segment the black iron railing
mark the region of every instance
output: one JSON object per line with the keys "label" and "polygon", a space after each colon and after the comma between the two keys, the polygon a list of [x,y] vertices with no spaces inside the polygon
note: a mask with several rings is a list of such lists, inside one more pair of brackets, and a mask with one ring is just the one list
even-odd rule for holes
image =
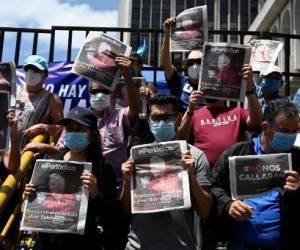
{"label": "black iron railing", "polygon": [[[74,32],[83,31],[86,35],[91,31],[114,32],[118,34],[118,38],[122,41],[124,41],[125,33],[136,34],[137,39],[131,42],[136,46],[141,43],[143,34],[151,34],[154,40],[152,51],[150,55],[152,64],[151,67],[148,67],[144,70],[153,70],[155,73],[159,68],[159,51],[161,44],[159,44],[159,38],[163,32],[161,29],[148,29],[126,28],[98,27],[61,26],[52,26],[52,29],[40,29],[22,28],[0,27],[0,61],[2,61],[4,46],[5,36],[8,32],[12,32],[16,33],[14,59],[16,65],[19,65],[20,57],[20,52],[22,40],[22,34],[29,33],[33,34],[32,45],[32,54],[37,54],[37,49],[41,34],[47,34],[50,36],[49,53],[49,62],[54,61],[56,49],[55,46],[55,40],[58,32],[63,31],[67,32],[68,38],[67,40],[66,55],[65,61],[72,61],[72,52],[73,48],[72,44],[74,37]],[[264,32],[242,31],[214,30],[209,30],[209,37],[218,36],[219,41],[224,42],[231,41],[228,37],[235,37],[239,43],[243,44],[245,36],[251,36],[260,39],[265,38],[270,39],[281,39],[284,43],[284,50],[285,58],[284,63],[285,69],[283,73],[285,80],[285,94],[290,96],[290,77],[300,77],[300,73],[296,72],[290,72],[290,63],[291,41],[293,39],[298,39],[300,42],[300,35],[285,34]],[[154,82],[156,82],[156,74],[154,74]]]}

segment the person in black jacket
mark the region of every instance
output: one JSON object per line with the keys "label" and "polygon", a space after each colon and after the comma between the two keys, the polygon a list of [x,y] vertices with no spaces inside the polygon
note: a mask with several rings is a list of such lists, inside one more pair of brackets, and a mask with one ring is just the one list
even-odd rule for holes
{"label": "person in black jacket", "polygon": [[[257,138],[253,138],[251,142],[240,142],[233,145],[222,154],[218,160],[213,171],[213,183],[212,192],[215,198],[214,209],[215,220],[217,224],[216,229],[216,234],[220,240],[229,242],[228,249],[251,250],[279,249],[284,250],[296,249],[299,242],[300,208],[300,180],[299,176],[300,168],[300,153],[298,149],[294,149],[293,146],[299,126],[300,121],[297,108],[293,103],[289,102],[278,101],[269,104],[264,113],[264,119],[261,125],[262,132]],[[273,191],[259,197],[242,200],[232,200],[231,193],[229,175],[229,157],[241,155],[254,155],[276,153],[285,153],[285,151],[292,154],[293,171],[286,171],[283,187],[284,191],[283,194]]]}
{"label": "person in black jacket", "polygon": [[[31,143],[26,146],[24,150],[30,150],[42,153],[50,154],[52,159],[57,159],[67,161],[92,162],[92,171],[84,171],[81,176],[82,184],[88,189],[89,193],[88,209],[87,211],[85,231],[84,235],[42,233],[38,233],[34,250],[60,250],[71,249],[75,250],[88,249],[90,250],[107,249],[111,250],[124,249],[120,244],[120,234],[118,225],[120,218],[118,203],[116,199],[116,189],[115,178],[111,166],[107,164],[104,158],[98,149],[100,148],[100,136],[97,129],[97,118],[91,110],[80,107],[76,107],[68,113],[67,117],[59,121],[59,124],[64,126],[65,132],[64,149],[58,149],[57,147],[41,143]],[[24,195],[33,195],[36,191],[36,187],[32,184],[26,184]]]}

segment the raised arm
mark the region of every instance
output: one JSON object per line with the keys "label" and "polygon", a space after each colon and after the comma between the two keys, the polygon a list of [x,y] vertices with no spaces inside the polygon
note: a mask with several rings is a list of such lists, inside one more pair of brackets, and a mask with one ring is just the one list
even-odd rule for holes
{"label": "raised arm", "polygon": [[129,105],[128,117],[131,123],[136,122],[134,121],[138,118],[140,101],[137,87],[134,84],[131,76],[130,73],[131,60],[128,58],[124,56],[121,55],[115,59],[116,63],[121,67],[127,91],[128,99],[128,107]]}
{"label": "raised arm", "polygon": [[134,162],[132,158],[129,158],[127,161],[122,164],[123,180],[123,185],[121,194],[120,198],[122,206],[125,211],[129,213],[131,211],[130,194],[130,186],[131,176],[133,172],[134,166]]}
{"label": "raised arm", "polygon": [[258,126],[259,126],[262,121],[263,117],[261,108],[258,100],[253,87],[253,77],[252,68],[249,64],[245,64],[242,69],[243,78],[246,80],[247,86],[246,91],[246,95],[248,102],[249,115],[246,121],[246,125],[250,128],[254,128]]}
{"label": "raised arm", "polygon": [[168,18],[163,24],[164,35],[161,50],[161,56],[160,60],[161,62],[161,66],[163,69],[165,73],[166,79],[169,80],[172,78],[173,74],[175,69],[171,62],[170,53],[170,29],[172,24],[176,22],[176,21],[175,17],[170,17],[172,18]]}
{"label": "raised arm", "polygon": [[18,170],[20,165],[20,152],[18,140],[17,131],[18,118],[17,117],[14,109],[9,109],[7,117],[9,126],[11,127],[11,145],[9,150],[5,152],[4,157],[4,164],[7,170],[11,172],[14,172]]}
{"label": "raised arm", "polygon": [[186,112],[184,114],[181,123],[178,128],[177,131],[176,138],[182,140],[188,140],[190,137],[191,130],[192,124],[192,117],[194,112],[197,108],[199,103],[203,98],[203,93],[200,91],[193,91],[189,98],[189,105]]}

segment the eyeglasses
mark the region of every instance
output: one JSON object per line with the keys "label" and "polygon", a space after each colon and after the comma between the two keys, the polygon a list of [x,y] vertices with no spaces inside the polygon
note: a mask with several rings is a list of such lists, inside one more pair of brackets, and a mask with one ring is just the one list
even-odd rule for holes
{"label": "eyeglasses", "polygon": [[27,65],[29,66],[24,67],[24,71],[26,72],[30,70],[34,71],[36,73],[41,72],[43,71],[38,68],[32,65]]}
{"label": "eyeglasses", "polygon": [[187,66],[192,66],[194,63],[195,65],[195,63],[200,65],[201,63],[201,59],[190,59],[186,61],[186,66],[189,67]]}
{"label": "eyeglasses", "polygon": [[168,122],[172,122],[176,120],[176,114],[174,113],[170,113],[172,114],[154,114],[150,115],[149,119],[151,123],[152,122],[158,122],[163,121]]}

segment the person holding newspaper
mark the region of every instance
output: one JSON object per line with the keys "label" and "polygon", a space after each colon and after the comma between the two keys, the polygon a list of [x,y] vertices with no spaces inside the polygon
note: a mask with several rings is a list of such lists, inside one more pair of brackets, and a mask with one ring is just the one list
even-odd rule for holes
{"label": "person holding newspaper", "polygon": [[[27,144],[24,150],[28,150],[45,153],[56,159],[67,161],[92,162],[92,171],[84,171],[81,178],[84,187],[88,189],[90,195],[86,220],[85,235],[63,234],[55,234],[39,233],[34,248],[40,250],[54,249],[58,250],[71,249],[103,249],[122,249],[119,242],[115,240],[115,237],[119,237],[118,232],[118,228],[115,223],[119,220],[116,210],[115,178],[111,167],[103,157],[100,151],[100,136],[97,127],[97,118],[91,110],[80,107],[76,107],[67,114],[66,118],[62,119],[57,123],[64,126],[65,137],[64,138],[65,149],[59,149],[55,146],[42,143],[33,143]],[[49,206],[56,211],[66,209],[68,205],[64,202],[55,205],[54,202],[60,202],[52,199],[43,204]],[[36,191],[34,184],[26,184],[24,196],[32,196]],[[49,183],[51,189],[55,188],[57,192],[58,182],[54,188],[54,183]],[[56,182],[60,181],[56,177]]]}
{"label": "person holding newspaper", "polygon": [[[299,243],[300,205],[300,179],[299,175],[300,169],[300,153],[298,149],[293,149],[293,146],[299,126],[300,119],[297,107],[291,102],[287,102],[277,101],[269,104],[265,109],[263,122],[261,124],[261,134],[250,141],[239,142],[233,145],[222,154],[218,160],[213,170],[213,185],[212,192],[216,199],[216,205],[215,209],[217,217],[216,222],[217,235],[222,236],[223,240],[228,241],[229,245],[228,249],[251,250],[267,249],[270,250],[291,250],[296,248]],[[292,170],[286,171],[282,186],[285,192],[272,191],[259,197],[242,200],[232,200],[231,195],[231,189],[229,179],[229,156],[250,155],[271,154],[274,153],[292,153]],[[228,229],[224,231],[224,226]]]}
{"label": "person holding newspaper", "polygon": [[[177,135],[178,139],[189,139],[193,140],[195,146],[204,151],[211,167],[213,167],[220,154],[231,145],[242,139],[243,131],[244,127],[254,128],[258,126],[262,120],[262,114],[261,109],[253,88],[252,69],[250,65],[245,65],[242,69],[242,75],[247,83],[247,90],[246,95],[249,105],[249,111],[238,107],[227,107],[225,101],[221,100],[204,98],[202,91],[194,91],[190,96],[188,108],[183,117],[182,122],[178,129]],[[204,99],[207,106],[197,109],[198,103]]]}
{"label": "person holding newspaper", "polygon": [[90,101],[92,109],[98,119],[98,127],[101,137],[101,143],[102,147],[100,149],[105,159],[110,162],[117,177],[117,188],[119,193],[123,182],[122,181],[121,164],[126,160],[127,156],[127,149],[126,149],[128,137],[131,129],[131,125],[135,123],[138,118],[140,101],[139,103],[138,91],[132,80],[132,78],[130,74],[131,60],[124,56],[120,56],[115,59],[118,65],[121,66],[128,95],[128,107],[119,109],[114,108],[115,97],[114,93],[102,87],[97,82],[90,82],[89,88],[90,94]]}
{"label": "person holding newspaper", "polygon": [[[175,210],[164,212],[145,214],[131,214],[131,232],[129,232],[127,250],[140,249],[166,249],[198,249],[197,246],[200,246],[200,233],[194,234],[194,226],[199,229],[199,221],[194,217],[193,208],[197,213],[202,218],[208,217],[212,201],[210,194],[208,190],[210,185],[209,176],[209,166],[206,157],[202,151],[188,144],[188,151],[182,153],[182,165],[189,173],[190,194],[192,199],[193,209],[185,210]],[[176,107],[176,98],[163,94],[157,94],[150,100],[149,115],[149,125],[156,142],[173,141],[176,137],[176,127],[181,119],[177,116]],[[123,180],[123,188],[121,196],[121,201],[125,211],[130,212],[130,182],[131,176],[134,170],[134,161],[130,157],[126,162],[122,164]]]}
{"label": "person holding newspaper", "polygon": [[182,76],[175,68],[172,64],[170,58],[170,30],[172,24],[176,23],[175,17],[171,17],[166,20],[163,24],[164,34],[163,43],[161,49],[161,55],[160,62],[161,60],[161,65],[165,73],[165,75],[170,92],[177,97],[179,111],[183,112],[187,109],[189,101],[189,96],[193,91],[198,89],[198,84],[200,73],[200,68],[202,56],[202,51],[191,51],[188,56],[185,65],[188,77]]}

